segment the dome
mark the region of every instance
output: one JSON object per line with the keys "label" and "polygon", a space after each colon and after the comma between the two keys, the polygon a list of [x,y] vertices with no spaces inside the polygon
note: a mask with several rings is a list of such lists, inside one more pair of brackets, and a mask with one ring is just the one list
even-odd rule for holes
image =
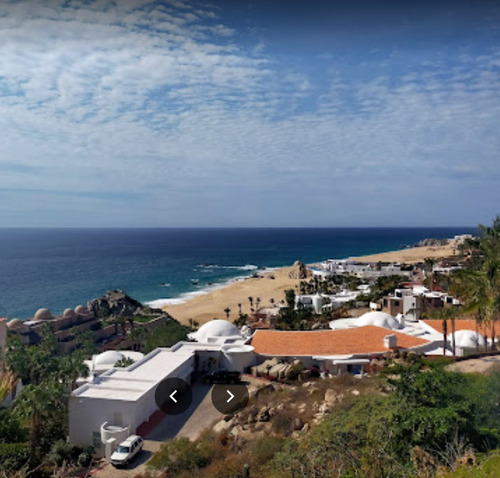
{"label": "dome", "polygon": [[34,317],[35,320],[46,320],[51,319],[53,318],[51,313],[49,309],[45,308],[40,308],[42,309],[38,309]]}
{"label": "dome", "polygon": [[94,359],[94,366],[113,366],[117,362],[125,358],[125,355],[117,351],[112,350],[108,350],[98,355]]}
{"label": "dome", "polygon": [[371,325],[381,327],[388,329],[400,329],[401,327],[400,323],[396,319],[390,315],[386,313],[378,311],[372,311],[364,314],[355,322],[362,326]]}
{"label": "dome", "polygon": [[8,329],[13,329],[17,328],[22,325],[22,321],[20,319],[16,318],[13,319],[7,322],[7,324],[6,324]]}
{"label": "dome", "polygon": [[[483,336],[471,330],[461,330],[455,332],[455,342],[457,347],[464,348],[477,348],[477,346],[481,347],[485,347],[485,341]],[[452,336],[454,334],[449,334],[448,339],[451,345],[453,339]]]}
{"label": "dome", "polygon": [[68,308],[64,310],[63,315],[64,318],[71,318],[75,317],[75,311],[73,309],[69,308]]}
{"label": "dome", "polygon": [[195,339],[199,342],[207,342],[208,338],[213,337],[232,337],[236,336],[241,337],[241,333],[236,326],[227,320],[216,319],[206,323],[200,327],[198,331],[194,335]]}
{"label": "dome", "polygon": [[75,309],[75,312],[78,314],[86,314],[88,312],[86,307],[82,305],[78,305]]}

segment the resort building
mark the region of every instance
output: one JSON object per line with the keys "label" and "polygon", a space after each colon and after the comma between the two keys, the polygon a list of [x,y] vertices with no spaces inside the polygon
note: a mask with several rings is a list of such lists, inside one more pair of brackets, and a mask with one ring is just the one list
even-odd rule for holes
{"label": "resort building", "polygon": [[[251,329],[238,330],[230,321],[212,320],[190,335],[194,342],[181,342],[170,348],[158,348],[143,357],[135,355],[136,362],[126,368],[116,367],[116,362],[126,357],[128,352],[108,351],[93,357],[91,378],[72,393],[69,400],[69,436],[72,443],[80,445],[93,445],[98,455],[110,456],[117,444],[130,434],[140,433],[151,425],[159,412],[155,399],[155,391],[161,381],[167,378],[180,378],[189,383],[202,373],[221,368],[249,372],[252,367],[274,358],[292,362],[299,360],[304,367],[317,367],[331,374],[363,372],[373,359],[381,358],[389,351],[404,351],[430,355],[451,355],[450,337],[443,352],[444,339],[439,321],[406,322],[402,314],[396,318],[384,312],[369,312],[358,318],[340,319],[329,322],[331,330],[299,331],[256,330],[250,337]],[[457,355],[464,354],[485,343],[485,338],[470,329],[473,321],[457,321],[456,330]]]}
{"label": "resort building", "polygon": [[253,337],[251,343],[259,357],[260,361],[270,358],[280,358],[290,360],[298,359],[306,367],[311,367],[315,365],[333,375],[361,371],[363,367],[368,365],[373,358],[379,358],[389,351],[400,350],[414,351],[416,353],[424,353],[433,347],[432,343],[425,339],[408,335],[397,331],[390,331],[378,326],[366,325],[340,330],[303,331],[273,331],[258,330]]}
{"label": "resort building", "polygon": [[415,286],[408,289],[395,289],[393,294],[383,297],[382,302],[382,310],[390,315],[395,316],[400,314],[404,315],[406,319],[415,321],[419,320],[422,314],[431,310],[440,309],[447,306],[458,306],[460,301],[445,293],[437,291],[432,291],[422,286]]}
{"label": "resort building", "polygon": [[351,274],[363,279],[375,279],[379,277],[394,275],[409,275],[410,271],[403,271],[400,264],[388,264],[384,265],[376,263],[362,263],[354,261],[329,259],[320,264],[320,271],[324,271],[329,273],[329,275],[336,274]]}
{"label": "resort building", "polygon": [[[205,372],[219,368],[243,371],[254,364],[255,356],[253,347],[245,343],[249,340],[232,324],[223,320],[215,320],[203,325],[194,335],[201,342],[180,342],[170,348],[158,348],[128,367],[124,368],[113,367],[99,374],[94,374],[91,380],[73,391],[69,400],[69,438],[72,443],[84,446],[93,445],[98,455],[110,456],[116,445],[127,436],[140,430],[141,426],[147,424],[158,409],[155,399],[155,392],[159,383],[166,378],[179,378],[189,383],[198,372]],[[120,352],[104,352],[93,359],[94,365],[104,368],[121,359]]]}
{"label": "resort building", "polygon": [[319,314],[323,313],[326,310],[338,308],[348,303],[356,300],[361,295],[365,293],[369,289],[369,285],[356,291],[344,290],[336,294],[323,294],[319,293],[310,295],[295,295],[295,309],[302,307],[314,310],[314,313]]}

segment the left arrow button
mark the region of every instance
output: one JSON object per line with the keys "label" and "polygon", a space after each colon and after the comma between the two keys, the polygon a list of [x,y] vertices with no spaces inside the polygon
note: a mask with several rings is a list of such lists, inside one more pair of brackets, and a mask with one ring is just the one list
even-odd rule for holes
{"label": "left arrow button", "polygon": [[170,399],[176,403],[177,403],[177,401],[174,397],[174,396],[177,392],[177,390],[174,390],[169,396]]}

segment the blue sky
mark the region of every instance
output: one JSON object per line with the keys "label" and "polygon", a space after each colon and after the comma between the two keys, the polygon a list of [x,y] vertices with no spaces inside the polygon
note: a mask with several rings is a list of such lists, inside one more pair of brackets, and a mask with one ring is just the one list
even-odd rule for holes
{"label": "blue sky", "polygon": [[138,1],[10,1],[0,0],[0,226],[439,226],[487,224],[500,210],[500,133],[500,7],[496,1],[407,2],[310,0]]}

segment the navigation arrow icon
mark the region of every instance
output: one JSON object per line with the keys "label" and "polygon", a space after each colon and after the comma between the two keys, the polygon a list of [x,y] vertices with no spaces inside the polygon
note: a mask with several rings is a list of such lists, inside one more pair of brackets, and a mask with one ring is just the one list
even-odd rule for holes
{"label": "navigation arrow icon", "polygon": [[227,401],[226,403],[228,403],[233,399],[235,395],[233,394],[228,390],[227,389],[227,393],[231,396],[230,397]]}
{"label": "navigation arrow icon", "polygon": [[177,403],[177,401],[174,397],[174,396],[177,392],[177,390],[174,390],[169,396],[169,398],[176,403]]}

